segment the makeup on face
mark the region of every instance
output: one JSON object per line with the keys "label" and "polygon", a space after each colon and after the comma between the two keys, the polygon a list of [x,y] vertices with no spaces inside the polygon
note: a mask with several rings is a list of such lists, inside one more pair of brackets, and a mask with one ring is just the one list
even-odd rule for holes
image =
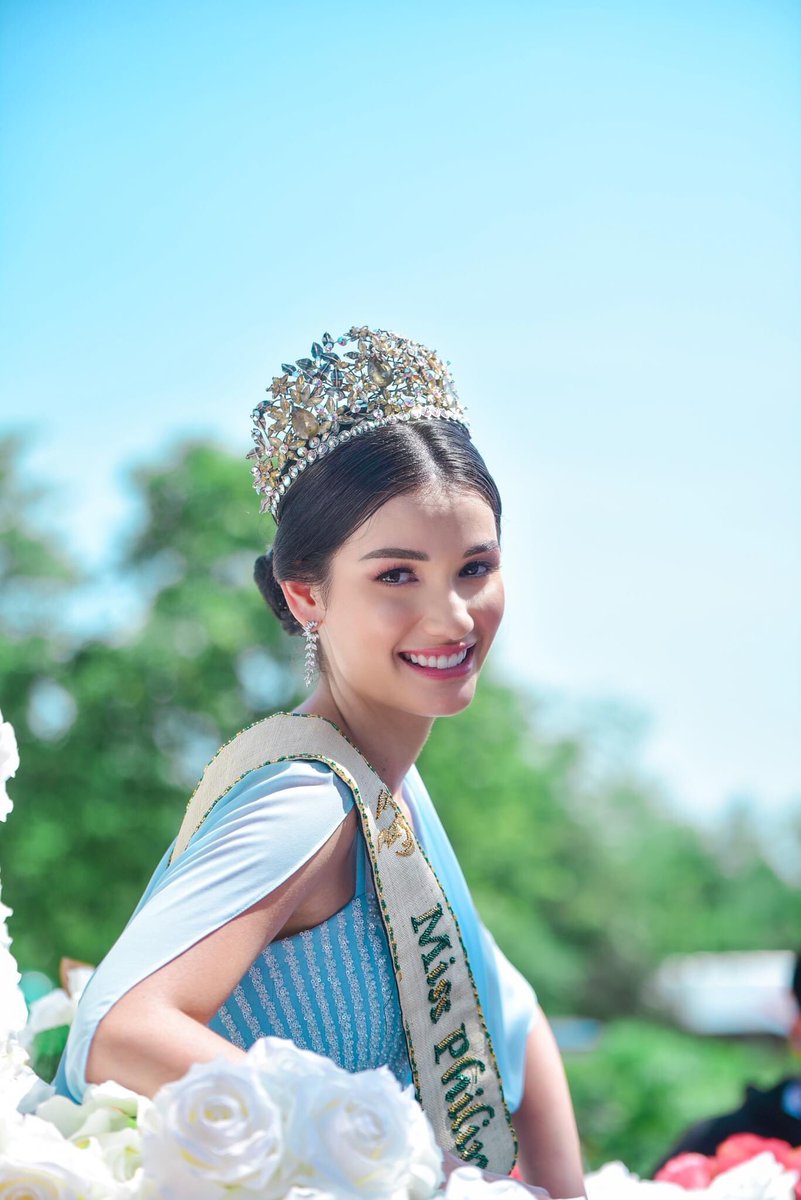
{"label": "makeup on face", "polygon": [[492,643],[503,611],[503,590],[495,518],[488,504],[474,492],[425,491],[405,494],[386,502],[337,552],[332,565],[325,615],[321,627],[327,666],[335,687],[370,703],[428,717],[454,714],[471,702],[479,670]]}

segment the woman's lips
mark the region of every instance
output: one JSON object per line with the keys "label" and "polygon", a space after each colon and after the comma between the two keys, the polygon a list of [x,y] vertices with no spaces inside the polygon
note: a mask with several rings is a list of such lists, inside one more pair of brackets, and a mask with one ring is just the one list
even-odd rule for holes
{"label": "woman's lips", "polygon": [[422,650],[400,652],[399,657],[408,665],[418,673],[439,679],[457,677],[468,673],[471,668],[474,656],[475,644],[454,649],[450,647],[438,647]]}

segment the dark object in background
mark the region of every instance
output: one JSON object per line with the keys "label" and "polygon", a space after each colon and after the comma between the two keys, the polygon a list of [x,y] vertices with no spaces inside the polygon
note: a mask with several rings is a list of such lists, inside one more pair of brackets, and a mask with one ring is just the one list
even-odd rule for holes
{"label": "dark object in background", "polygon": [[[794,1147],[801,1145],[801,1075],[787,1077],[770,1089],[762,1090],[752,1085],[747,1086],[743,1104],[732,1112],[709,1118],[690,1127],[654,1168],[651,1177],[669,1160],[680,1154],[694,1152],[710,1156],[714,1155],[719,1145],[729,1137],[739,1133],[751,1133],[764,1137],[781,1139]],[[801,1051],[801,954],[796,954],[791,988],[798,1010],[795,1020],[788,1034],[789,1045],[797,1052]]]}
{"label": "dark object in background", "polygon": [[669,1160],[682,1153],[693,1152],[713,1157],[719,1145],[729,1137],[738,1133],[751,1133],[764,1137],[781,1139],[794,1147],[801,1144],[801,1078],[788,1077],[769,1090],[761,1090],[751,1085],[747,1086],[743,1105],[733,1112],[704,1120],[691,1127],[660,1161],[653,1170],[652,1177]]}

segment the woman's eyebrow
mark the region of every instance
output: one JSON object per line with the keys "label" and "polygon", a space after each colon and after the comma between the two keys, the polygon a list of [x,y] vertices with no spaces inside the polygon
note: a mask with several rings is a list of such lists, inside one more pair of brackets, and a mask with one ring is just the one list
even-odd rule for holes
{"label": "woman's eyebrow", "polygon": [[[386,547],[371,551],[361,557],[360,561],[384,558],[403,559],[417,561],[429,561],[429,556],[422,551],[393,547]],[[478,554],[494,552],[500,549],[498,542],[493,539],[473,546],[466,550],[463,557],[468,558]]]}

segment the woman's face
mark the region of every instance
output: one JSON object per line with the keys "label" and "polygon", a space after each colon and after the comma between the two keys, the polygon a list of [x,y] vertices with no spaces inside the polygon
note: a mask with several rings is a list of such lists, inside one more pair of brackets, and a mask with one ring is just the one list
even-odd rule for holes
{"label": "woman's face", "polygon": [[327,678],[334,694],[426,717],[454,714],[468,705],[473,697],[478,674],[494,639],[503,612],[504,596],[495,520],[489,505],[477,493],[435,486],[389,500],[339,548],[332,562],[319,632],[325,658]]}

